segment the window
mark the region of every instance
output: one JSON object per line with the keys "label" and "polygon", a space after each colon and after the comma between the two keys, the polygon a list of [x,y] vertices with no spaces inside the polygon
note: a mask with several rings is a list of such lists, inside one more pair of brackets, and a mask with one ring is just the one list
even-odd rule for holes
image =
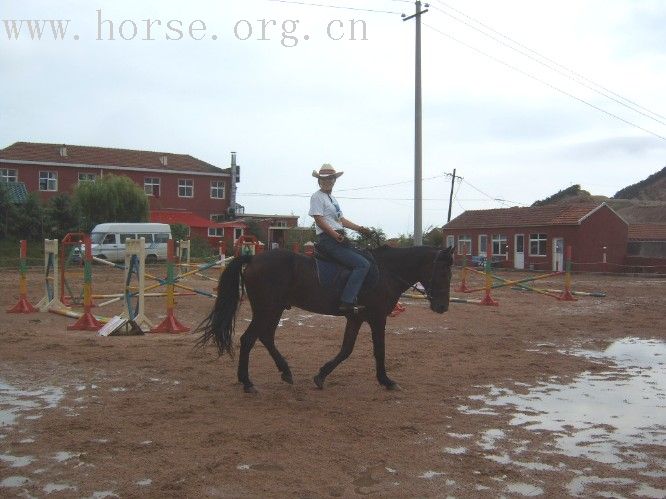
{"label": "window", "polygon": [[209,226],[208,231],[208,236],[211,237],[217,237],[221,238],[224,237],[224,228],[210,228]]}
{"label": "window", "polygon": [[455,245],[455,236],[453,235],[447,235],[446,240],[446,244],[447,248],[450,247],[454,247]]}
{"label": "window", "polygon": [[483,256],[487,255],[487,249],[488,236],[485,234],[483,234],[478,236],[478,255]]}
{"label": "window", "polygon": [[110,233],[111,234],[106,234],[101,244],[116,244],[116,234]]}
{"label": "window", "polygon": [[506,256],[508,248],[507,241],[507,237],[504,235],[492,235],[492,255],[499,255]]}
{"label": "window", "polygon": [[39,191],[57,191],[57,173],[50,171],[40,171],[39,174]]}
{"label": "window", "polygon": [[120,240],[121,244],[125,244],[127,239],[137,239],[136,235],[134,234],[121,233],[120,236]]}
{"label": "window", "polygon": [[167,243],[169,239],[169,234],[167,233],[158,233],[154,234],[154,239],[155,243]]}
{"label": "window", "polygon": [[224,199],[225,195],[225,185],[224,181],[211,181],[210,197],[217,199]]}
{"label": "window", "polygon": [[153,234],[151,233],[143,233],[141,234],[137,234],[137,239],[143,238],[145,239],[145,243],[151,243],[152,245],[153,239]]}
{"label": "window", "polygon": [[243,235],[243,229],[241,228],[234,228],[234,242]]}
{"label": "window", "polygon": [[273,224],[272,222],[271,227],[276,227],[287,228],[287,222],[282,220],[277,220],[279,221],[273,221]]}
{"label": "window", "polygon": [[472,250],[471,237],[467,235],[461,235],[458,239],[458,254],[461,255],[465,254],[466,255],[472,255]]}
{"label": "window", "polygon": [[5,182],[17,182],[17,171],[14,169],[1,169],[0,172],[0,181]]}
{"label": "window", "polygon": [[79,184],[83,182],[95,182],[96,178],[96,174],[92,173],[79,173],[78,176],[78,180]]}
{"label": "window", "polygon": [[160,179],[156,177],[144,177],[144,190],[147,196],[160,197]]}
{"label": "window", "polygon": [[218,222],[216,223],[223,222],[226,220],[226,215],[224,214],[211,214],[210,216],[210,220],[213,222]]}
{"label": "window", "polygon": [[530,234],[530,241],[529,252],[530,256],[547,256],[547,234]]}
{"label": "window", "polygon": [[193,181],[188,179],[179,179],[178,194],[179,197],[189,197],[189,198],[193,197]]}

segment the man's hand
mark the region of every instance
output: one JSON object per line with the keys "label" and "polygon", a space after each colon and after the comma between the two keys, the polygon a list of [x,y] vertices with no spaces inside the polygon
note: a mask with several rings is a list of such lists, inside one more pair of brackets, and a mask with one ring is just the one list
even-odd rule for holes
{"label": "man's hand", "polygon": [[358,230],[358,232],[365,236],[370,236],[375,232],[371,229],[363,226],[360,226]]}

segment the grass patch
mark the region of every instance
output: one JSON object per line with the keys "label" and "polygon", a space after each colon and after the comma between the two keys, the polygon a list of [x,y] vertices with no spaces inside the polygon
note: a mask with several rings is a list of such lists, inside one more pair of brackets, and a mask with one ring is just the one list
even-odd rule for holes
{"label": "grass patch", "polygon": [[[0,239],[0,268],[5,269],[9,269],[13,268],[18,270],[20,255],[20,240]],[[43,266],[44,262],[43,249],[44,245],[43,241],[28,241],[27,246],[27,262],[28,266]]]}

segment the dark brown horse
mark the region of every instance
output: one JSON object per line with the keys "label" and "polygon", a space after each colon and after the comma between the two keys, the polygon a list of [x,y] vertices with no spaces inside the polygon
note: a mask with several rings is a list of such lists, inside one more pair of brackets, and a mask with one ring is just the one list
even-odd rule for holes
{"label": "dark brown horse", "polygon": [[[238,370],[238,379],[248,393],[256,392],[248,374],[249,353],[257,339],[265,346],[275,362],[283,380],[291,384],[293,380],[289,365],[275,346],[275,332],[284,310],[293,306],[319,314],[338,315],[339,291],[319,284],[314,258],[283,250],[272,250],[256,256],[245,255],[235,258],[226,268],[220,278],[216,302],[210,314],[196,329],[202,333],[199,343],[202,347],[212,339],[220,354],[233,353],[232,344],[236,313],[240,302],[241,275],[252,310],[252,322],[241,337]],[[424,285],[431,310],[440,314],[448,310],[453,248],[444,249],[424,246],[407,248],[392,248],[385,246],[372,251],[378,267],[379,275],[374,284],[359,295],[359,304],[365,305],[365,310],[356,315],[348,315],[341,350],[335,357],[323,365],[313,380],[322,389],[326,377],[352,352],[361,324],[366,320],[371,327],[377,380],[388,389],[397,389],[397,384],[387,376],[385,365],[385,327],[387,317],[392,311],[402,293],[419,281]]]}

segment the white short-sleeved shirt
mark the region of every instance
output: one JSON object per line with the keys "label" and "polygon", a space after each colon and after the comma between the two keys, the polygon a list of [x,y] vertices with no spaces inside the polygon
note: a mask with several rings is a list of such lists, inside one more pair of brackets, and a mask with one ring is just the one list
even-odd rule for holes
{"label": "white short-sleeved shirt", "polygon": [[[334,197],[318,189],[311,197],[309,215],[314,216],[318,215],[323,216],[325,220],[333,230],[344,229],[340,221],[343,216],[338,203]],[[315,230],[317,235],[321,234],[323,231],[315,222]]]}

